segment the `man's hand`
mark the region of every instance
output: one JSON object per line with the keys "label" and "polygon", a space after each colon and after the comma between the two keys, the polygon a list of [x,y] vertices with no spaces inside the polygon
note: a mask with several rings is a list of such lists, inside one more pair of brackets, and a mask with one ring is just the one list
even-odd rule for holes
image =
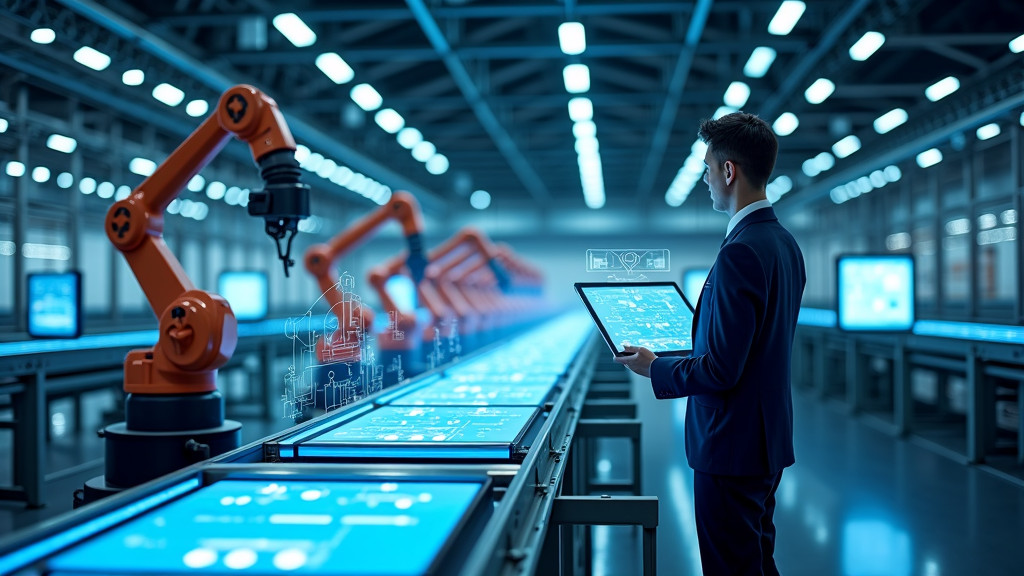
{"label": "man's hand", "polygon": [[615,356],[614,360],[618,363],[625,365],[630,370],[643,377],[650,377],[650,368],[653,361],[657,358],[655,354],[646,348],[624,345],[622,349],[631,354],[624,356]]}

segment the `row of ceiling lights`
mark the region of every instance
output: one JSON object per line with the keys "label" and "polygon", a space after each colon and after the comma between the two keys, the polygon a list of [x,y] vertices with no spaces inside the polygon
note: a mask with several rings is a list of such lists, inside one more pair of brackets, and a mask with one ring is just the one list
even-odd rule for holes
{"label": "row of ceiling lights", "polygon": [[[443,174],[449,167],[447,158],[437,153],[432,143],[424,141],[419,131],[413,128],[404,127],[404,120],[393,109],[379,110],[375,117],[377,124],[390,133],[397,133],[399,144],[411,151],[414,158],[425,163],[426,169],[433,174]],[[390,189],[373,180],[351,170],[350,185],[338,184],[338,178],[327,178],[334,183],[355,191],[382,205],[390,196]],[[317,57],[317,67],[338,84],[351,80],[354,75],[338,54],[328,53]],[[96,71],[106,70],[113,62],[110,56],[90,46],[82,46],[74,52],[73,59],[80,64]],[[360,84],[353,88],[351,95],[354,102],[367,112],[381,107],[382,99],[369,84]],[[152,95],[155,99],[171,107],[176,107],[184,101],[185,95],[182,90],[168,83],[160,83],[153,88]],[[47,146],[56,151],[71,153],[77,148],[77,141],[73,138],[58,134],[51,134],[47,140]],[[38,44],[47,45],[55,42],[56,34],[51,28],[36,28],[30,34],[30,39]],[[129,69],[122,73],[122,82],[129,86],[139,86],[145,82],[145,71],[138,69]],[[188,102],[185,108],[186,113],[193,117],[203,116],[210,110],[207,100],[195,99]],[[0,117],[0,133],[6,132],[9,121]],[[41,177],[46,167],[37,167],[32,173]],[[15,163],[11,170],[17,172],[19,163]],[[350,75],[345,79],[345,67]],[[99,191],[105,194],[106,186]],[[196,213],[206,214],[201,210]],[[168,211],[174,210],[170,205]]]}
{"label": "row of ceiling lights", "polygon": [[[593,105],[591,100],[584,96],[573,96],[568,104],[570,118],[573,122],[572,132],[575,138],[575,148],[585,204],[592,209],[598,209],[604,206],[606,201],[602,164],[596,132],[596,125],[593,119]],[[580,22],[563,22],[558,29],[559,46],[562,52],[569,56],[579,56],[586,51],[585,27]],[[583,94],[589,91],[590,85],[589,69],[584,63],[570,63],[563,68],[563,80],[566,91],[570,94]]]}
{"label": "row of ceiling lights", "polygon": [[[391,108],[383,108],[383,98],[373,86],[367,83],[360,83],[350,89],[349,96],[356,105],[368,114],[374,112],[374,122],[387,133],[395,135],[399,145],[410,151],[414,159],[423,163],[428,172],[435,175],[445,174],[450,165],[448,158],[438,152],[434,144],[424,139],[422,133],[417,129],[406,126],[405,119],[398,112]],[[284,13],[274,17],[272,21],[274,27],[297,48],[306,48],[316,43],[317,37],[314,31],[295,13]],[[317,56],[315,64],[333,83],[340,85],[345,84],[355,79],[355,73],[349,64],[336,52],[326,52]]]}
{"label": "row of ceiling lights", "polygon": [[[703,156],[707,149],[697,140],[691,149],[691,155],[686,159],[666,193],[666,202],[671,206],[681,206],[703,173]],[[833,144],[831,153],[823,152],[805,161],[802,166],[802,171],[811,178],[833,167],[837,158],[845,158],[859,150],[862,144],[856,135],[850,134]],[[805,4],[798,0],[785,0],[769,23],[768,32],[775,35],[786,35],[793,29],[805,10]],[[848,50],[850,58],[856,61],[866,61],[885,43],[885,35],[876,31],[866,31]],[[776,58],[775,49],[763,46],[754,49],[742,70],[747,77],[759,78],[765,75]],[[738,81],[730,84],[723,98],[724,103],[712,117],[717,118],[741,108],[746,102],[750,93],[749,85]],[[878,117],[872,124],[877,134],[885,134],[908,121],[908,113],[903,108],[895,108]],[[936,102],[958,90],[961,84],[956,77],[948,76],[925,88],[924,94],[931,102]],[[835,91],[835,84],[827,78],[817,78],[804,92],[805,99],[812,104],[821,104]],[[791,112],[783,112],[772,124],[773,129],[780,138],[791,134],[799,127],[799,118]],[[792,188],[792,181],[787,177],[785,181],[776,180],[768,186],[780,197]],[[924,167],[924,163],[941,161],[941,153],[934,149],[919,154],[918,164]],[[1024,51],[1024,34],[1009,42],[1009,49],[1016,54]],[[998,125],[987,125],[979,129],[978,137],[998,135]]]}

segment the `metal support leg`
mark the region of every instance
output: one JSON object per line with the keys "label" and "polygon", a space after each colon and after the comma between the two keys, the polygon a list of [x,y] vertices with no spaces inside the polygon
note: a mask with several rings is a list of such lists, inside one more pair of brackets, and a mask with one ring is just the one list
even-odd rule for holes
{"label": "metal support leg", "polygon": [[900,340],[896,349],[893,367],[894,377],[894,420],[898,436],[904,436],[910,433],[912,429],[913,413],[913,402],[909,359],[904,341]]}
{"label": "metal support leg", "polygon": [[578,525],[590,526],[597,525],[640,525],[643,530],[643,575],[648,576],[656,575],[656,531],[658,523],[658,498],[651,496],[564,496],[555,498],[551,518],[551,526],[566,525],[562,530],[571,531],[571,526]]}
{"label": "metal support leg", "polygon": [[991,445],[991,439],[994,435],[994,393],[984,374],[982,363],[973,349],[967,357],[967,371],[966,375],[968,392],[967,419],[967,456],[968,462],[975,463],[983,462],[986,454]]}
{"label": "metal support leg", "polygon": [[863,402],[864,392],[860,376],[862,371],[860,365],[858,349],[856,340],[851,338],[846,342],[846,363],[845,367],[846,385],[846,397],[851,413],[858,413],[863,407]]}

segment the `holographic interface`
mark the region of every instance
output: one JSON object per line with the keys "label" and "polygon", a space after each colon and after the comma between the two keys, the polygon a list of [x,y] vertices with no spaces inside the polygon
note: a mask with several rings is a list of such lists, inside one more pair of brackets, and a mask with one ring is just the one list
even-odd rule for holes
{"label": "holographic interface", "polygon": [[670,251],[666,249],[588,249],[586,255],[586,272],[626,272],[630,274],[645,272],[670,272]]}
{"label": "holographic interface", "polygon": [[[314,574],[414,576],[427,573],[464,517],[481,501],[482,482],[353,481],[279,480],[223,480],[182,497],[50,559],[47,571],[101,574],[179,573],[232,574],[244,571],[260,573],[292,572]],[[401,543],[401,553],[395,554],[395,543]]]}
{"label": "holographic interface", "polygon": [[597,323],[606,341],[616,354],[624,354],[624,344],[645,347],[656,353],[678,353],[692,350],[691,330],[694,312],[676,284],[672,282],[657,283],[577,283],[575,287]]}

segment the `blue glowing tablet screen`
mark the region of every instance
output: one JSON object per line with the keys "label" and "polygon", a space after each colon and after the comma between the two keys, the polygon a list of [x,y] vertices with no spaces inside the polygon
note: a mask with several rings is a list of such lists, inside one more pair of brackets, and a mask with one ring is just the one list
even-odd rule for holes
{"label": "blue glowing tablet screen", "polygon": [[30,336],[52,338],[77,338],[81,333],[81,305],[82,301],[81,288],[81,276],[77,271],[62,273],[35,273],[28,275],[27,305],[28,311],[27,325]]}
{"label": "blue glowing tablet screen", "polygon": [[869,256],[860,255],[856,256],[841,256],[838,261],[838,324],[842,330],[879,331],[910,331],[915,322],[914,276],[913,258],[909,255],[891,255]]}
{"label": "blue glowing tablet screen", "polygon": [[624,344],[644,347],[654,352],[688,351],[692,349],[691,329],[693,320],[693,313],[674,284],[586,286],[582,289],[596,316],[605,330],[616,352],[622,352]]}
{"label": "blue glowing tablet screen", "polygon": [[542,404],[556,381],[554,377],[527,376],[523,372],[505,375],[468,374],[441,380],[396,399],[390,404],[397,405],[426,405],[430,406],[447,405],[514,405],[537,406]]}
{"label": "blue glowing tablet screen", "polygon": [[225,480],[206,487],[124,524],[51,559],[47,567],[58,572],[117,574],[174,573],[233,574],[241,572],[314,574],[411,576],[425,574],[483,486],[477,482]]}
{"label": "blue glowing tablet screen", "polygon": [[337,443],[398,444],[437,444],[452,445],[478,443],[497,444],[511,444],[530,421],[536,409],[532,407],[415,406],[384,406],[308,441],[320,444]]}

